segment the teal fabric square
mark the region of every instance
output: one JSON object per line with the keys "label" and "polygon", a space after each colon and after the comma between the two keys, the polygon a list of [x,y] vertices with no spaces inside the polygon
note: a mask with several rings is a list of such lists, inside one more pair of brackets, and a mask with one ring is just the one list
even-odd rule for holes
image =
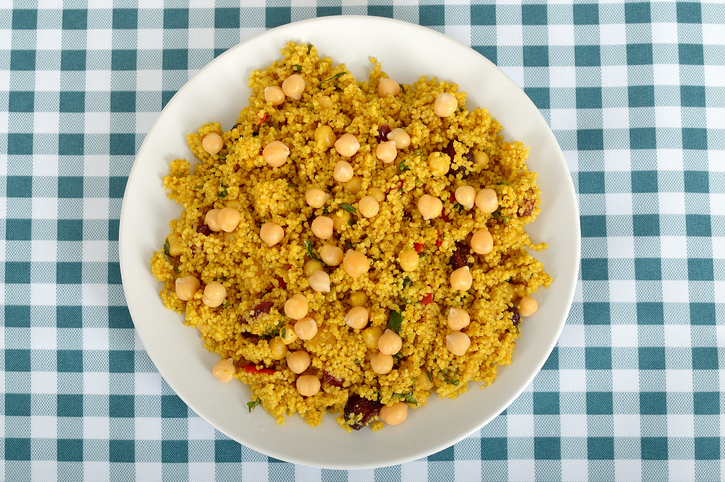
{"label": "teal fabric square", "polygon": [[635,214],[633,217],[633,234],[636,236],[660,236],[660,218],[658,214],[643,214],[639,215]]}
{"label": "teal fabric square", "polygon": [[576,107],[579,109],[591,108],[602,109],[602,92],[600,87],[577,87],[575,92],[576,94]]}
{"label": "teal fabric square", "polygon": [[30,350],[26,349],[5,349],[4,354],[5,372],[30,372],[31,362]]}
{"label": "teal fabric square", "polygon": [[483,5],[475,4],[470,6],[471,25],[488,26],[492,26],[496,25],[496,5]]}
{"label": "teal fabric square", "polygon": [[235,441],[231,440],[214,440],[214,454],[216,463],[237,463],[242,462],[241,445]]}
{"label": "teal fabric square", "polygon": [[7,438],[4,440],[5,450],[4,455],[6,461],[27,461],[31,460],[31,440],[28,438]]}
{"label": "teal fabric square", "polygon": [[542,370],[559,370],[559,351],[558,347],[554,347],[551,353],[542,367]]}
{"label": "teal fabric square", "polygon": [[628,86],[628,101],[629,107],[654,107],[655,103],[655,99],[654,86],[647,85],[643,86]]}
{"label": "teal fabric square", "polygon": [[607,237],[606,220],[606,216],[602,215],[582,215],[580,218],[581,233],[583,237]]}
{"label": "teal fabric square", "polygon": [[680,85],[681,106],[686,107],[706,107],[706,99],[705,88],[704,86],[690,85]]}
{"label": "teal fabric square", "polygon": [[611,347],[585,347],[585,368],[588,370],[612,370],[612,352]]}
{"label": "teal fabric square", "polygon": [[36,54],[35,50],[11,50],[11,58],[10,69],[13,71],[31,71],[35,70]]}
{"label": "teal fabric square", "polygon": [[611,311],[610,304],[606,302],[583,302],[583,317],[585,325],[609,325],[611,321]]}
{"label": "teal fabric square", "polygon": [[162,65],[164,70],[186,70],[188,67],[188,51],[185,49],[165,49],[163,52]]}
{"label": "teal fabric square", "polygon": [[655,149],[657,145],[656,138],[656,128],[631,128],[629,133],[630,135],[630,149]]}
{"label": "teal fabric square", "polygon": [[109,416],[115,418],[133,418],[135,413],[134,398],[132,395],[121,395],[113,394],[109,396]]}
{"label": "teal fabric square", "polygon": [[368,5],[368,15],[373,16],[389,18],[393,18],[394,10],[392,6],[382,5]]}
{"label": "teal fabric square", "polygon": [[121,463],[126,462],[131,463],[135,462],[135,440],[115,440],[113,439],[109,441],[109,458],[111,463]]}
{"label": "teal fabric square", "polygon": [[691,236],[708,237],[712,236],[711,221],[711,217],[708,215],[690,214],[686,214],[685,218],[686,220],[686,232],[687,236]]}
{"label": "teal fabric square", "polygon": [[59,98],[59,111],[62,113],[76,113],[85,112],[85,92],[81,91],[80,92],[74,91],[61,91]]}
{"label": "teal fabric square", "polygon": [[86,50],[63,50],[61,53],[61,71],[84,71],[86,68]]}
{"label": "teal fabric square", "polygon": [[428,461],[441,462],[451,461],[455,460],[454,451],[454,447],[449,447],[441,451],[431,455],[428,457]]}
{"label": "teal fabric square", "polygon": [[580,171],[578,175],[579,194],[601,194],[605,193],[605,187],[604,172],[598,172]]}
{"label": "teal fabric square", "polygon": [[120,264],[117,262],[108,263],[108,283],[112,285],[118,285],[122,284],[122,281],[120,271]]}
{"label": "teal fabric square", "polygon": [[643,437],[641,440],[641,456],[642,460],[668,460],[668,452],[667,437]]}
{"label": "teal fabric square", "polygon": [[62,16],[62,28],[65,30],[83,30],[87,29],[87,17],[88,13],[86,9],[64,9]]}
{"label": "teal fabric square", "polygon": [[23,328],[31,326],[31,317],[30,306],[24,305],[7,305],[4,307],[5,325],[7,327],[12,327]]}
{"label": "teal fabric square", "polygon": [[80,350],[57,350],[57,372],[75,373],[79,373],[83,372],[83,352]]}
{"label": "teal fabric square", "polygon": [[32,176],[8,176],[6,180],[6,187],[7,197],[12,198],[32,198]]}
{"label": "teal fabric square", "polygon": [[720,460],[721,445],[720,438],[716,437],[695,437],[695,460]]}
{"label": "teal fabric square", "polygon": [[115,219],[108,219],[108,237],[109,241],[118,241],[119,237],[119,220]]}
{"label": "teal fabric square", "polygon": [[662,279],[662,275],[661,258],[637,258],[635,261],[635,280],[645,280],[656,281]]}
{"label": "teal fabric square", "polygon": [[82,308],[79,306],[56,306],[56,324],[58,328],[82,328]]}
{"label": "teal fabric square", "polygon": [[135,371],[134,352],[127,350],[111,350],[109,353],[109,373],[132,373]]}
{"label": "teal fabric square", "polygon": [[134,327],[128,308],[125,306],[108,306],[108,312],[109,328],[116,329],[133,329]]}
{"label": "teal fabric square", "polygon": [[11,241],[27,241],[31,239],[32,227],[31,219],[6,219],[6,240]]}
{"label": "teal fabric square", "polygon": [[700,326],[704,325],[707,326],[716,325],[716,307],[714,303],[691,302],[689,307],[690,309],[690,325]]}
{"label": "teal fabric square", "polygon": [[592,281],[593,280],[609,280],[608,263],[608,258],[586,258],[581,260],[581,264],[582,280]]}
{"label": "teal fabric square", "polygon": [[692,281],[714,281],[714,266],[712,258],[688,258],[687,262],[688,268],[688,279]]}
{"label": "teal fabric square", "polygon": [[331,16],[342,15],[342,6],[318,6],[316,11],[317,13],[317,17]]}
{"label": "teal fabric square", "polygon": [[637,302],[637,323],[640,325],[664,325],[664,304],[660,302]]}
{"label": "teal fabric square", "polygon": [[573,8],[573,21],[574,25],[597,25],[599,22],[599,11],[598,4],[594,3],[592,4],[574,3]]}
{"label": "teal fabric square", "polygon": [[715,347],[692,347],[692,361],[693,369],[704,370],[716,370],[719,368],[718,359],[718,349]]}
{"label": "teal fabric square", "polygon": [[229,28],[238,29],[240,26],[240,8],[216,8],[215,11],[215,22],[214,24],[215,28]]}
{"label": "teal fabric square", "polygon": [[627,44],[626,48],[627,60],[628,65],[650,65],[653,63],[652,44]]}
{"label": "teal fabric square", "polygon": [[[79,219],[58,219],[57,234],[58,241],[83,241],[83,221]],[[71,198],[79,198],[83,197],[83,191],[82,178],[76,178],[80,180],[80,186],[75,185],[73,180],[63,182],[64,186],[64,197]],[[76,194],[79,186],[80,188],[80,195],[67,195],[68,194],[72,194],[75,189]],[[59,178],[59,183],[60,185],[61,178]]]}
{"label": "teal fabric square", "polygon": [[534,456],[536,460],[557,460],[561,458],[561,439],[557,437],[534,437]]}
{"label": "teal fabric square", "polygon": [[640,2],[642,3],[625,3],[625,23],[650,23],[651,21],[650,3]]}
{"label": "teal fabric square", "polygon": [[38,11],[35,9],[12,9],[12,30],[36,30],[37,26],[37,17]]}
{"label": "teal fabric square", "polygon": [[703,128],[682,128],[682,139],[683,149],[708,150],[707,129]]}
{"label": "teal fabric square", "polygon": [[56,283],[61,284],[80,284],[82,281],[82,263],[78,262],[58,262],[56,265]]}
{"label": "teal fabric square", "polygon": [[547,10],[547,4],[522,4],[522,25],[547,25],[548,21]]}
{"label": "teal fabric square", "polygon": [[31,398],[29,393],[6,393],[4,396],[4,412],[5,416],[31,416]]}
{"label": "teal fabric square", "polygon": [[533,414],[550,415],[556,415],[560,413],[559,392],[534,392],[533,397]]}
{"label": "teal fabric square", "polygon": [[695,392],[693,395],[694,415],[720,415],[720,392]]}
{"label": "teal fabric square", "polygon": [[[166,105],[176,93],[176,91],[162,91],[162,108],[166,106]],[[215,50],[215,58],[222,53],[223,53],[227,50],[225,49],[218,49],[219,51],[218,53],[216,48]]]}
{"label": "teal fabric square", "polygon": [[83,462],[83,439],[57,439],[57,460],[61,462]]}
{"label": "teal fabric square", "polygon": [[598,66],[601,64],[600,49],[600,45],[575,45],[574,49],[575,55],[575,66],[579,67]]}
{"label": "teal fabric square", "polygon": [[188,441],[184,440],[162,440],[162,451],[161,455],[162,463],[188,463]]}
{"label": "teal fabric square", "polygon": [[698,24],[702,23],[701,4],[697,2],[676,2],[676,15],[678,23],[685,23]]}
{"label": "teal fabric square", "polygon": [[527,87],[523,89],[526,94],[532,101],[538,109],[550,109],[550,89],[546,88],[532,87]]}
{"label": "teal fabric square", "polygon": [[121,8],[119,9],[114,9],[112,15],[112,23],[113,29],[121,30],[128,29],[135,30],[138,26],[138,10],[130,8]]}
{"label": "teal fabric square", "polygon": [[187,29],[189,26],[189,8],[169,8],[164,10],[163,19],[165,29]]}
{"label": "teal fabric square", "polygon": [[587,437],[587,458],[590,460],[614,460],[614,437]]}
{"label": "teal fabric square", "polygon": [[494,46],[476,46],[472,48],[482,55],[495,64],[497,63],[497,48]]}
{"label": "teal fabric square", "polygon": [[508,442],[506,438],[502,437],[481,437],[480,441],[481,443],[481,460],[508,460],[508,452],[507,448]]}
{"label": "teal fabric square", "polygon": [[9,100],[8,104],[9,108],[9,112],[34,112],[34,100],[35,96],[33,91],[11,91],[9,94]]}
{"label": "teal fabric square", "polygon": [[[126,134],[112,133],[110,136],[110,155],[135,155],[135,134]],[[111,177],[111,182],[113,182],[114,177]],[[122,197],[122,193],[119,197]],[[124,185],[125,187],[125,180]]]}
{"label": "teal fabric square", "polygon": [[58,151],[60,155],[84,155],[84,134],[75,134],[63,133],[59,134],[58,143]]}
{"label": "teal fabric square", "polygon": [[265,7],[266,16],[265,21],[266,28],[273,28],[290,23],[291,21],[291,12],[290,8],[280,7]]}
{"label": "teal fabric square", "polygon": [[30,284],[30,262],[5,262],[5,275],[4,280],[6,284]]}
{"label": "teal fabric square", "polygon": [[188,417],[188,407],[177,395],[161,395],[161,414],[162,418],[184,418]]}
{"label": "teal fabric square", "polygon": [[[599,129],[579,129],[577,132],[577,149],[584,151],[603,150],[603,130]],[[604,174],[602,173],[590,173],[593,174]]]}
{"label": "teal fabric square", "polygon": [[549,55],[548,46],[529,46],[525,45],[523,48],[523,61],[524,67],[549,67]]}
{"label": "teal fabric square", "polygon": [[684,173],[684,188],[686,193],[709,193],[710,186],[709,183],[709,174],[705,171],[696,171],[686,170]]}
{"label": "teal fabric square", "polygon": [[658,192],[658,176],[657,171],[631,171],[631,185],[632,193],[654,193]]}
{"label": "teal fabric square", "polygon": [[57,415],[60,417],[83,417],[83,396],[79,394],[57,394]]}
{"label": "teal fabric square", "polygon": [[111,91],[110,103],[111,113],[126,112],[136,112],[136,91]]}
{"label": "teal fabric square", "polygon": [[679,62],[682,65],[704,65],[704,59],[703,46],[700,44],[687,44],[681,43],[678,44]]}
{"label": "teal fabric square", "polygon": [[33,134],[19,133],[8,133],[8,149],[7,153],[10,155],[25,155],[33,153]]}
{"label": "teal fabric square", "polygon": [[638,361],[640,370],[663,370],[666,368],[665,363],[665,351],[664,347],[656,346],[658,347],[638,347]]}
{"label": "teal fabric square", "polygon": [[123,177],[111,176],[109,183],[109,198],[122,198],[124,194],[126,186],[127,178]]}
{"label": "teal fabric square", "polygon": [[640,415],[663,415],[667,414],[667,394],[664,392],[640,392]]}
{"label": "teal fabric square", "polygon": [[609,415],[613,414],[613,396],[611,392],[596,392],[592,391],[586,393],[586,413],[589,415]]}
{"label": "teal fabric square", "polygon": [[[58,198],[83,198],[83,192],[84,178],[79,176],[63,176],[58,178]],[[72,136],[71,133],[65,136]],[[82,148],[80,153],[82,155]]]}
{"label": "teal fabric square", "polygon": [[134,50],[113,50],[111,54],[111,69],[116,71],[123,70],[129,71],[136,70],[137,56],[137,52]]}
{"label": "teal fabric square", "polygon": [[419,8],[419,24],[424,26],[445,25],[445,5],[421,5]]}

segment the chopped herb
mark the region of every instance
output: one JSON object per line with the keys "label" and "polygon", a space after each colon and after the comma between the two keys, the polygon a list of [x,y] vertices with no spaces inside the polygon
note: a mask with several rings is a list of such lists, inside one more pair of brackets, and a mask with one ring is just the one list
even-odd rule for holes
{"label": "chopped herb", "polygon": [[505,185],[505,183],[501,182],[500,182],[496,184],[500,186],[501,185]]}
{"label": "chopped herb", "polygon": [[405,298],[401,298],[401,303],[405,305],[410,304],[412,304]]}
{"label": "chopped herb", "polygon": [[512,281],[512,277],[511,277],[507,279],[507,283],[508,281],[509,283]]}
{"label": "chopped herb", "polygon": [[463,205],[456,201],[453,206],[456,210],[460,213],[463,208]]}
{"label": "chopped herb", "polygon": [[313,109],[314,111],[314,107],[313,104],[307,104],[308,109],[312,111]]}
{"label": "chopped herb", "polygon": [[356,219],[351,217],[348,221],[348,223],[350,226],[354,226],[357,222],[357,220]]}
{"label": "chopped herb", "polygon": [[322,88],[322,84],[339,78],[348,73],[346,72],[341,72],[337,74],[336,74],[332,77],[328,79],[324,80],[319,83],[318,88]]}
{"label": "chopped herb", "polygon": [[355,362],[353,363],[357,364],[361,364],[361,360],[359,359],[357,359],[353,361]]}
{"label": "chopped herb", "polygon": [[410,393],[402,394],[394,393],[393,396],[396,397],[403,398],[406,403],[411,403],[417,405],[418,403],[416,399],[414,398],[413,394],[413,390],[411,389]]}
{"label": "chopped herb", "polygon": [[520,334],[520,328],[519,326],[515,326],[517,334]]}
{"label": "chopped herb", "polygon": [[419,256],[420,258],[425,257],[426,254],[423,250],[420,254],[419,252]]}
{"label": "chopped herb", "polygon": [[280,331],[280,335],[282,339],[285,339],[286,337],[286,329],[284,326]]}
{"label": "chopped herb", "polygon": [[425,372],[429,379],[429,381],[431,381],[432,383],[433,379],[432,374],[428,371]]}
{"label": "chopped herb", "polygon": [[449,384],[451,384],[455,386],[458,386],[459,384],[459,380],[450,380],[446,378],[444,378],[444,381]]}
{"label": "chopped herb", "polygon": [[180,274],[180,271],[178,266],[174,266],[173,268],[175,273]]}
{"label": "chopped herb", "polygon": [[464,110],[464,108],[460,107],[459,107],[456,112],[459,113],[463,112]]}
{"label": "chopped herb", "polygon": [[285,322],[285,320],[284,319],[280,319],[275,326],[268,330],[264,332],[262,336],[260,337],[263,339],[269,339],[274,337],[278,335],[281,329]]}
{"label": "chopped herb", "polygon": [[412,285],[412,282],[409,277],[405,277],[403,281],[403,289],[407,288],[407,287]]}
{"label": "chopped herb", "polygon": [[224,155],[220,155],[218,156],[220,160],[226,160],[226,156]]}
{"label": "chopped herb", "polygon": [[503,223],[504,225],[508,223],[506,222],[510,219],[509,218],[508,216],[504,216]]}
{"label": "chopped herb", "polygon": [[249,413],[250,413],[259,405],[261,405],[261,399],[257,398],[255,400],[248,402],[247,403]]}
{"label": "chopped herb", "polygon": [[222,305],[222,308],[225,309],[229,307],[230,303],[228,299],[227,300],[226,299]]}
{"label": "chopped herb", "polygon": [[398,365],[397,364],[402,360],[403,356],[401,352],[399,352],[393,355],[394,360],[394,364]]}
{"label": "chopped herb", "polygon": [[353,245],[349,240],[346,244],[346,248],[351,249],[353,248]]}
{"label": "chopped herb", "polygon": [[311,241],[305,240],[307,241],[303,241],[303,243],[309,255],[312,259],[321,263],[324,265],[326,265],[317,255],[314,251],[313,243]]}
{"label": "chopped herb", "polygon": [[348,203],[343,203],[339,205],[342,209],[349,213],[355,213],[357,212],[355,207]]}
{"label": "chopped herb", "polygon": [[218,197],[223,198],[225,198],[228,194],[226,187],[222,185],[221,187],[221,191],[218,193]]}
{"label": "chopped herb", "polygon": [[404,90],[404,85],[399,83],[399,86],[402,93]]}
{"label": "chopped herb", "polygon": [[313,46],[313,44],[308,44],[308,48],[307,53],[309,54]]}
{"label": "chopped herb", "polygon": [[420,180],[421,179],[417,179],[416,178],[415,183],[419,185],[423,185],[425,184],[424,181]]}
{"label": "chopped herb", "polygon": [[421,149],[417,149],[414,151],[417,156],[422,157],[423,155],[423,151]]}
{"label": "chopped herb", "polygon": [[502,207],[500,205],[497,210],[492,213],[492,217],[495,219],[499,219],[499,218],[501,215],[501,211]]}
{"label": "chopped herb", "polygon": [[292,66],[292,70],[295,72],[301,72],[302,68],[302,66],[298,64],[296,64]]}
{"label": "chopped herb", "polygon": [[391,311],[389,317],[387,328],[390,329],[399,334],[401,327],[401,325],[403,318],[401,313],[396,311]]}
{"label": "chopped herb", "polygon": [[225,276],[221,276],[223,277],[214,278],[214,281],[220,280],[222,281],[226,281],[227,279],[227,277]]}
{"label": "chopped herb", "polygon": [[405,161],[401,161],[398,167],[399,171],[403,172],[406,171],[410,170],[410,169],[405,163]]}
{"label": "chopped herb", "polygon": [[169,253],[170,248],[170,244],[168,238],[168,236],[165,241],[163,249],[165,254],[168,256],[170,256],[170,251]]}
{"label": "chopped herb", "polygon": [[291,188],[296,188],[297,186],[297,185],[289,181],[288,182],[288,187]]}
{"label": "chopped herb", "polygon": [[329,209],[326,205],[323,209],[323,213],[325,214],[329,214]]}

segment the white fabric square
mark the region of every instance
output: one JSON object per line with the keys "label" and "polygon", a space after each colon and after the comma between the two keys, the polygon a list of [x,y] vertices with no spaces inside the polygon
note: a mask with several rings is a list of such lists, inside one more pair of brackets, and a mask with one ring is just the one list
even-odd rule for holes
{"label": "white fabric square", "polygon": [[[8,91],[9,89],[9,85],[10,71],[8,70],[0,70],[0,91]],[[3,45],[10,45],[9,41],[8,43],[3,43]]]}
{"label": "white fabric square", "polygon": [[653,66],[653,81],[654,85],[679,85],[680,81],[680,73],[679,65],[675,64],[661,64],[655,63]]}
{"label": "white fabric square", "polygon": [[[578,158],[577,151],[564,150],[562,152],[564,156],[567,165],[571,173],[575,173],[578,172]],[[571,130],[573,127],[567,127],[566,130]]]}
{"label": "white fabric square", "polygon": [[678,44],[677,23],[669,23],[653,22],[650,24],[652,31],[652,44]]}
{"label": "white fabric square", "polygon": [[640,390],[639,381],[639,371],[635,369],[614,369],[612,372],[612,384],[614,392],[637,392]]}
{"label": "white fabric square", "polygon": [[33,219],[57,219],[58,199],[56,198],[34,197],[32,199],[32,213]]}
{"label": "white fabric square", "polygon": [[136,114],[135,132],[141,134],[147,134],[158,116],[158,112],[141,112]]}
{"label": "white fabric square", "polygon": [[725,87],[725,66],[721,65],[705,65],[704,68],[705,75],[705,79],[704,84],[710,87]]}
{"label": "white fabric square", "polygon": [[[527,482],[536,480],[535,469],[535,460],[531,459],[508,459],[508,479],[514,481]],[[510,457],[516,457],[517,454],[510,454]]]}
{"label": "white fabric square", "polygon": [[150,50],[155,49],[163,49],[163,29],[140,29],[137,31],[138,37],[138,44],[139,48],[148,49]]}
{"label": "white fabric square", "polygon": [[574,302],[583,302],[583,284],[581,279],[578,279],[575,285]]}
{"label": "white fabric square", "polygon": [[521,25],[499,25],[496,27],[497,41],[497,46],[523,46],[523,33]]}
{"label": "white fabric square", "polygon": [[709,150],[708,153],[708,167],[711,172],[725,172],[725,150]]}
{"label": "white fabric square", "polygon": [[84,176],[89,177],[104,177],[109,176],[110,168],[110,160],[109,155],[84,155]]}
{"label": "white fabric square", "polygon": [[695,460],[672,460],[672,459],[668,461],[668,475],[669,480],[684,481],[693,481],[697,480],[695,476]]}
{"label": "white fabric square", "polygon": [[36,112],[33,116],[33,128],[35,133],[58,133],[60,124],[59,116],[59,112]]}
{"label": "white fabric square", "polygon": [[215,433],[214,427],[200,417],[197,416],[188,418],[188,436],[189,440],[203,440],[214,439]]}
{"label": "white fabric square", "polygon": [[189,480],[194,481],[214,480],[215,468],[215,462],[194,462],[190,461],[188,464],[188,474]]}
{"label": "white fabric square", "polygon": [[[481,480],[481,471],[480,469],[481,465],[480,461],[470,460],[456,460],[454,463],[454,473],[457,480],[466,480],[472,482]],[[368,480],[374,480],[374,478]]]}
{"label": "white fabric square", "polygon": [[83,437],[86,439],[108,439],[110,432],[110,422],[108,417],[101,417],[83,416]]}
{"label": "white fabric square", "polygon": [[560,429],[561,437],[587,437],[587,414],[560,414]]}
{"label": "white fabric square", "polygon": [[[30,480],[38,481],[43,480],[47,480],[49,474],[57,474],[58,470],[57,461],[51,460],[34,460],[30,462],[30,471],[31,475]],[[3,469],[2,473],[6,473]]]}
{"label": "white fabric square", "polygon": [[52,306],[56,305],[57,299],[56,293],[57,289],[55,284],[49,283],[33,283],[30,285],[31,303],[32,306]]}
{"label": "white fabric square", "polygon": [[[714,301],[717,303],[725,303],[725,281],[717,281],[717,279],[714,283],[714,292],[715,290]],[[725,346],[724,344],[719,346]]]}
{"label": "white fabric square", "polygon": [[101,461],[83,461],[83,472],[84,480],[91,480],[99,482],[106,482],[110,480],[110,463]]}
{"label": "white fabric square", "polygon": [[507,435],[510,437],[532,437],[534,434],[534,419],[533,414],[507,414]]}
{"label": "white fabric square", "polygon": [[702,33],[702,38],[703,44],[708,45],[713,45],[721,47],[725,38],[725,24],[721,22],[719,23],[711,24],[705,23],[701,25]]}
{"label": "white fabric square", "polygon": [[[603,108],[602,113],[603,117],[602,124],[604,129],[629,128],[629,109],[625,107],[619,108]],[[626,159],[630,159],[628,155]]]}
{"label": "white fabric square", "polygon": [[634,238],[631,236],[613,236],[607,238],[607,254],[609,258],[625,258],[630,259],[634,258]]}
{"label": "white fabric square", "polygon": [[[295,472],[295,476],[294,480],[322,480],[321,475],[321,469],[316,468],[302,465],[295,465],[294,468]],[[243,471],[242,474],[242,480],[258,480],[248,473]],[[264,474],[257,474],[260,476],[265,478],[265,481],[267,476],[266,470]]]}
{"label": "white fabric square", "polygon": [[626,28],[624,24],[602,24],[599,26],[600,32],[599,45],[627,45]]}
{"label": "white fabric square", "polygon": [[637,414],[613,414],[613,433],[614,437],[641,437],[640,420],[640,416]]}
{"label": "white fabric square", "polygon": [[58,260],[57,255],[57,241],[53,240],[31,240],[31,262],[55,262]]}
{"label": "white fabric square", "polygon": [[657,171],[683,171],[683,151],[680,149],[657,149]]}
{"label": "white fabric square", "polygon": [[162,82],[163,72],[160,70],[139,70],[137,73],[137,89],[140,91],[157,91],[162,90],[163,85]]}
{"label": "white fabric square", "polygon": [[725,129],[725,108],[706,107],[706,113],[707,129]]}
{"label": "white fabric square", "polygon": [[446,36],[450,37],[468,46],[472,45],[471,44],[471,29],[470,25],[446,25],[444,28],[444,32]]}
{"label": "white fabric square", "polygon": [[659,214],[680,214],[684,215],[686,213],[685,194],[682,192],[658,192],[659,204]]}
{"label": "white fabric square", "polygon": [[[12,29],[0,29],[0,45],[2,45],[5,50],[9,49],[12,43]],[[5,24],[10,26],[10,23]]]}
{"label": "white fabric square", "polygon": [[141,440],[162,440],[162,427],[161,418],[155,417],[137,417],[135,420],[135,438]]}
{"label": "white fabric square", "polygon": [[604,152],[605,170],[606,172],[619,171],[631,171],[632,167],[631,160],[631,151],[626,149],[606,149]]}
{"label": "white fabric square", "polygon": [[725,347],[725,325],[718,325],[715,327],[716,335],[716,342],[718,347]]}
{"label": "white fabric square", "polygon": [[87,43],[86,50],[111,50],[113,47],[113,31],[110,29],[89,29],[87,32]]}
{"label": "white fabric square", "polygon": [[[614,461],[615,467],[614,480],[621,482],[637,482],[642,480],[641,460],[637,459],[618,459]],[[635,435],[639,437],[639,434]]]}
{"label": "white fabric square", "polygon": [[636,284],[634,280],[609,280],[609,302],[631,303],[636,302]]}
{"label": "white fabric square", "polygon": [[109,328],[82,328],[83,338],[83,350],[98,350],[109,351]]}
{"label": "white fabric square", "polygon": [[552,130],[572,130],[576,129],[577,122],[576,109],[552,109],[550,112],[550,122]]}
{"label": "white fabric square", "polygon": [[556,45],[571,46],[575,45],[574,30],[574,25],[548,25],[548,33],[549,45]]}
{"label": "white fabric square", "polygon": [[134,476],[136,480],[143,481],[162,481],[162,464],[158,462],[139,462],[137,461],[134,466],[135,468],[135,472]]}
{"label": "white fabric square", "polygon": [[91,306],[108,306],[108,285],[104,284],[82,284],[82,301],[84,305]]}
{"label": "white fabric square", "polygon": [[613,65],[609,66],[601,66],[602,87],[620,87],[628,85],[628,74],[626,66],[618,65]]}
{"label": "white fabric square", "polygon": [[606,213],[608,215],[632,215],[632,193],[605,193]]}
{"label": "white fabric square", "polygon": [[61,75],[60,71],[52,70],[45,70],[40,73],[39,71],[35,78],[35,91],[42,91],[55,92],[60,91],[60,81]]}
{"label": "white fabric square", "polygon": [[689,414],[667,414],[667,437],[685,437],[692,438],[695,436],[694,423],[694,416]]}
{"label": "white fabric square", "polygon": [[47,372],[33,371],[30,373],[31,385],[31,394],[57,394],[57,372]]}
{"label": "white fabric square", "polygon": [[45,438],[52,439],[57,438],[57,417],[53,416],[48,416],[34,415],[30,417],[31,427],[31,438]]}
{"label": "white fabric square", "polygon": [[677,303],[675,302],[688,303],[689,301],[688,281],[684,280],[662,280],[662,286],[663,300],[666,302]]}
{"label": "white fabric square", "polygon": [[135,393],[140,395],[162,396],[161,377],[158,372],[137,372],[135,375],[135,384],[134,382]]}
{"label": "white fabric square", "polygon": [[[375,471],[372,469],[368,469],[366,470],[352,470],[348,472],[347,482],[375,482]],[[405,478],[405,480],[419,480],[412,478]],[[401,473],[404,466],[403,464],[401,467]]]}
{"label": "white fabric square", "polygon": [[588,480],[588,460],[580,460],[561,460],[561,474],[563,482],[579,482],[584,480]]}
{"label": "white fabric square", "polygon": [[83,241],[83,251],[82,258],[83,262],[109,262],[108,247],[108,241]]}
{"label": "white fabric square", "polygon": [[561,392],[586,392],[586,373],[584,369],[559,369],[559,384]]}
{"label": "white fabric square", "polygon": [[88,112],[84,114],[84,130],[86,134],[106,134],[110,133],[110,112]]}
{"label": "white fabric square", "polygon": [[34,154],[32,159],[33,165],[33,176],[49,176],[54,177],[58,175],[58,155],[52,155]]}
{"label": "white fabric square", "polygon": [[30,327],[30,348],[34,350],[57,350],[57,327]]}
{"label": "white fabric square", "polygon": [[693,374],[692,370],[686,369],[667,369],[665,372],[666,388],[667,392],[673,392],[692,393],[693,389]]}
{"label": "white fabric square", "polygon": [[90,395],[88,394],[97,395],[109,395],[110,391],[110,384],[109,373],[105,372],[83,372],[83,394]]}
{"label": "white fabric square", "polygon": [[501,70],[515,82],[518,86],[523,88],[524,82],[523,67],[513,66],[500,66]]}
{"label": "white fabric square", "polygon": [[655,106],[655,123],[657,127],[664,128],[680,128],[682,125],[681,108],[678,106]]}
{"label": "white fabric square", "polygon": [[710,215],[725,215],[725,193],[709,193],[710,199]]}
{"label": "white fabric square", "polygon": [[58,29],[38,29],[36,35],[36,50],[47,50],[52,51],[61,49],[62,30]]}
{"label": "white fabric square", "polygon": [[[662,236],[660,239],[661,258],[679,259],[683,259],[687,258],[687,237],[683,236]],[[666,302],[671,300],[665,298]]]}
{"label": "white fabric square", "polygon": [[[0,112],[0,132],[8,133],[9,129],[9,112]],[[2,175],[6,175],[7,173],[6,168],[7,170],[7,160],[6,156],[3,156],[3,164],[2,168],[4,171]]]}
{"label": "white fabric square", "polygon": [[638,326],[633,324],[615,324],[611,326],[611,346],[619,348],[622,347],[638,347]]}
{"label": "white fabric square", "polygon": [[189,36],[188,43],[189,49],[214,49],[214,29],[210,28],[191,28],[187,31]]}
{"label": "white fabric square", "polygon": [[107,70],[86,70],[86,78],[85,91],[111,91],[111,71]]}
{"label": "white fabric square", "polygon": [[563,347],[585,347],[585,331],[583,325],[576,325],[566,324],[563,329],[558,342],[558,346]]}
{"label": "white fabric square", "polygon": [[83,198],[83,218],[87,220],[90,219],[108,219],[109,215],[109,200],[106,198]]}

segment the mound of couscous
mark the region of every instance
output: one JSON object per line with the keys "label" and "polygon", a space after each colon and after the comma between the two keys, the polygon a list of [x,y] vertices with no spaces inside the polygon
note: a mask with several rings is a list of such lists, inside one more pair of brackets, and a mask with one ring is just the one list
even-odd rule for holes
{"label": "mound of couscous", "polygon": [[179,219],[170,221],[171,233],[151,261],[154,276],[165,284],[160,294],[167,307],[186,314],[186,324],[198,328],[206,348],[222,357],[212,372],[222,381],[241,380],[253,391],[250,410],[259,404],[283,425],[286,415],[299,413],[309,425],[318,425],[327,411],[340,414],[336,421],[347,430],[398,424],[407,418],[407,408],[423,407],[431,393],[452,398],[467,390],[468,382],[483,381],[482,388],[494,382],[497,365],[509,365],[522,318],[536,311],[537,303],[530,295],[553,281],[527,249],[541,250],[546,244],[533,244],[523,227],[540,213],[536,174],[526,168],[527,149],[520,141],[503,142],[500,124],[484,109],[467,110],[465,94],[456,85],[422,77],[411,86],[389,79],[375,59],[368,81],[356,81],[344,65],[335,65],[310,45],[289,43],[282,51],[283,59],[251,74],[249,105],[242,109],[238,122],[227,131],[218,123],[205,124],[187,140],[198,161],[194,166],[184,159],[174,160],[163,182],[171,197],[184,207]]}

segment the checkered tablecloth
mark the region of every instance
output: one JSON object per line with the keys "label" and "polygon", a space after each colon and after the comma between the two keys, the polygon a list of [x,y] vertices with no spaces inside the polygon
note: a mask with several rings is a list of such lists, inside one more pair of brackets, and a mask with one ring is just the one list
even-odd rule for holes
{"label": "checkered tablecloth", "polygon": [[[261,0],[207,7],[213,2],[148,0],[139,8],[129,0],[26,1],[0,2],[0,438],[0,478],[11,481],[30,480],[305,480],[720,480],[725,477],[722,411],[725,355],[725,6],[722,2],[585,3],[468,4],[464,1],[387,1]],[[268,28],[307,18],[340,14],[387,16],[424,25],[458,39],[492,60],[523,88],[545,116],[564,151],[578,196],[582,231],[582,263],[575,301],[559,342],[541,373],[509,409],[480,431],[439,454],[395,467],[361,472],[327,471],[279,462],[231,441],[193,413],[162,380],[136,336],[122,292],[118,258],[118,226],[123,193],[134,156],[159,111],[189,77],[226,49]]]}

